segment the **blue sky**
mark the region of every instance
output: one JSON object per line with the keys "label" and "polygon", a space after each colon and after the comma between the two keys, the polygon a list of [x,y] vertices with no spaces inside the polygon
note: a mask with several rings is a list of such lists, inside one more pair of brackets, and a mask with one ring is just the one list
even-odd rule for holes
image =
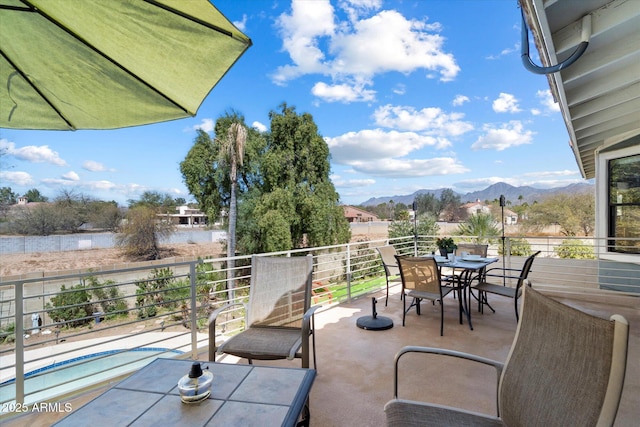
{"label": "blue sky", "polygon": [[194,118],[119,130],[62,132],[0,129],[0,149],[4,150],[0,174],[0,186],[8,186],[19,195],[34,187],[52,199],[63,189],[125,204],[149,189],[193,201],[185,188],[178,166],[192,146],[198,126],[210,132],[217,118],[233,108],[244,115],[248,124],[265,131],[269,127],[268,113],[285,102],[299,113],[310,112],[331,149],[332,179],[343,203],[358,204],[372,197],[410,194],[419,189],[451,188],[459,193],[480,190],[496,182],[547,188],[582,182],[560,111],[551,98],[546,77],[526,72],[520,61],[520,11],[515,0],[303,0],[215,0],[213,4],[253,40],[253,44],[207,97]]}

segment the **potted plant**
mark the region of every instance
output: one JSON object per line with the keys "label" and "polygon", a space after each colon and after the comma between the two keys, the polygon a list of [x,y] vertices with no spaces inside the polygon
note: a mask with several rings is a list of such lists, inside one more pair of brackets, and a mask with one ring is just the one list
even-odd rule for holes
{"label": "potted plant", "polygon": [[448,253],[453,253],[456,248],[457,250],[457,246],[454,241],[453,238],[449,237],[444,237],[440,238],[437,238],[436,243],[436,244],[439,249],[441,255],[446,257]]}

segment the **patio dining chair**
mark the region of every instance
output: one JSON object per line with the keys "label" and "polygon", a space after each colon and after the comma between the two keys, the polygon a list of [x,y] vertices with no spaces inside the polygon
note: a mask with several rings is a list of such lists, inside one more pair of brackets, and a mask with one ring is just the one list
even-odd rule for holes
{"label": "patio dining chair", "polygon": [[[457,245],[457,253],[459,257],[464,251],[470,255],[477,255],[483,258],[487,258],[488,244],[481,244],[461,243]],[[447,285],[456,286],[459,278],[458,275],[452,273],[442,277],[443,282]],[[484,269],[469,280],[469,283],[476,281],[480,282],[484,276]]]}
{"label": "patio dining chair", "polygon": [[[452,291],[451,287],[442,286],[439,269],[434,258],[430,257],[422,257],[400,256],[396,255],[402,282],[403,306],[403,318],[402,325],[405,326],[406,313],[415,305],[417,314],[421,315],[420,302],[424,299],[440,303],[440,335],[443,336],[444,313],[443,299],[448,293]],[[412,301],[407,309],[406,305],[407,297],[411,297]]]}
{"label": "patio dining chair", "polygon": [[[519,318],[518,307],[518,301],[522,291],[522,288],[525,283],[530,287],[531,283],[528,278],[534,259],[541,251],[537,251],[526,259],[521,270],[509,268],[504,268],[498,267],[487,270],[484,274],[483,279],[480,283],[471,289],[478,291],[478,295],[479,311],[482,313],[485,305],[495,312],[489,303],[487,297],[488,293],[494,294],[514,299],[516,322]],[[507,281],[516,280],[515,287],[506,286]]]}
{"label": "patio dining chair", "polygon": [[400,273],[396,259],[397,252],[394,246],[390,245],[384,245],[376,248],[380,255],[385,272],[386,282],[386,295],[385,306],[387,306],[389,297],[389,289],[390,283],[401,282]]}
{"label": "patio dining chair", "polygon": [[[626,368],[629,330],[627,321],[621,315],[614,315],[607,319],[596,317],[558,302],[528,287],[524,288],[522,315],[508,357],[504,363],[467,353],[439,348],[417,347],[404,347],[395,356],[394,398],[384,406],[388,427],[410,426],[610,426],[614,423],[621,398]],[[422,367],[425,354],[454,357],[493,366],[497,371],[496,415],[473,412],[465,409],[398,398],[399,363],[402,355],[419,352],[418,360]],[[420,370],[410,369],[411,380],[415,379]],[[464,402],[464,391],[456,401]]]}
{"label": "patio dining chair", "polygon": [[[313,365],[316,369],[314,313],[319,306],[310,307],[311,300],[313,261],[311,256],[297,257],[262,257],[254,255],[252,259],[251,278],[248,304],[233,302],[220,307],[211,314],[209,320],[209,359],[214,361],[216,354],[224,353],[247,359],[251,365],[252,360],[301,359],[302,368],[309,368],[310,353],[313,349]],[[245,309],[245,329],[216,347],[216,321],[219,314],[240,303]],[[309,344],[311,337],[311,348]]]}

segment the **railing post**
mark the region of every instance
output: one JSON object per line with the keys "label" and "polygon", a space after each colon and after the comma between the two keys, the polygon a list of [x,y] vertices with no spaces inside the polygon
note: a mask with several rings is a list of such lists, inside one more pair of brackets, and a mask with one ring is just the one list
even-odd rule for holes
{"label": "railing post", "polygon": [[190,313],[191,321],[191,337],[192,355],[192,359],[197,360],[198,358],[197,331],[198,333],[197,318],[197,301],[196,297],[197,293],[197,289],[196,284],[197,284],[196,271],[196,262],[191,262],[189,266],[190,272],[190,286],[191,290],[190,294],[191,298],[191,315]]}
{"label": "railing post", "polygon": [[24,383],[25,379],[24,374],[25,367],[24,366],[25,359],[24,354],[24,312],[23,283],[16,283],[15,288],[15,336],[16,340],[15,359],[15,370],[16,374],[15,378],[16,392],[16,404],[24,404],[25,396],[25,392]]}
{"label": "railing post", "polygon": [[350,244],[351,243],[347,244],[346,255],[347,260],[346,265],[347,287],[347,301],[351,303],[351,273],[350,252]]}

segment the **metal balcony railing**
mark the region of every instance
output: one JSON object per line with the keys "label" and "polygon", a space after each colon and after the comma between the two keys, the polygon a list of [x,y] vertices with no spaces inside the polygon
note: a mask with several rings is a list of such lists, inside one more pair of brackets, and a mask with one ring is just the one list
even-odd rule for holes
{"label": "metal balcony railing", "polygon": [[[51,400],[126,375],[156,357],[184,357],[197,359],[208,345],[207,322],[209,313],[233,297],[235,301],[245,301],[249,296],[250,256],[237,256],[232,272],[228,267],[228,258],[205,259],[191,262],[169,263],[135,268],[94,270],[62,275],[49,274],[3,278],[0,283],[0,404],[5,407],[12,403],[32,403]],[[529,252],[541,250],[529,277],[534,286],[592,295],[638,296],[640,292],[640,267],[637,255],[622,261],[603,257],[603,249],[607,243],[588,238],[522,237],[505,237],[504,244],[500,237],[490,239],[489,256],[501,257],[495,267],[520,268]],[[313,304],[333,305],[379,291],[386,286],[383,269],[375,247],[387,244],[393,244],[400,254],[430,254],[436,251],[435,236],[408,237],[368,241],[266,254],[270,256],[293,256],[312,255],[314,260],[314,281]],[[216,339],[223,340],[243,328],[244,314],[240,308],[218,319],[223,331]],[[475,240],[471,237],[454,237],[458,242]]]}

